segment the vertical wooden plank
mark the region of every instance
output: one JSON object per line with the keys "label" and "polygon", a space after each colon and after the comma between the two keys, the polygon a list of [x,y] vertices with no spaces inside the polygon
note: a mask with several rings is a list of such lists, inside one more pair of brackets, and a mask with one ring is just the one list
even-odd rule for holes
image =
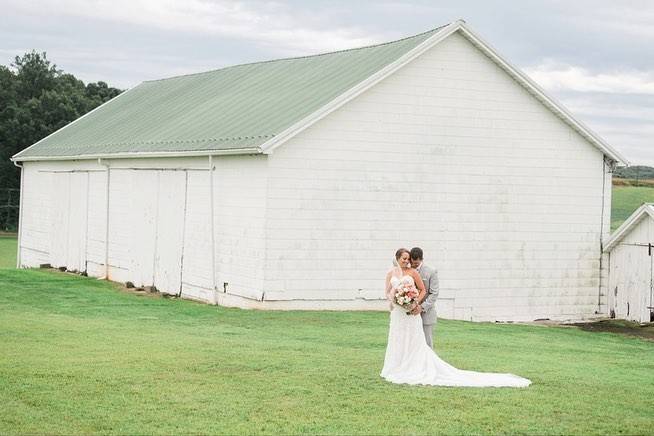
{"label": "vertical wooden plank", "polygon": [[54,173],[52,178],[53,184],[53,188],[51,198],[53,214],[50,231],[51,236],[50,239],[51,244],[50,251],[50,264],[55,267],[64,267],[67,263],[68,232],[69,228],[70,192],[70,173]]}
{"label": "vertical wooden plank", "polygon": [[130,193],[131,203],[129,217],[131,224],[131,237],[129,242],[130,272],[130,278],[136,286],[149,286],[154,283],[155,245],[157,222],[157,200],[159,171],[131,171],[132,185],[139,187]]}
{"label": "vertical wooden plank", "polygon": [[86,258],[87,219],[88,197],[88,177],[87,173],[69,173],[70,187],[68,218],[66,265],[68,270],[80,272],[85,270]]}
{"label": "vertical wooden plank", "polygon": [[185,173],[181,171],[161,171],[159,181],[159,196],[157,208],[158,212],[154,274],[154,284],[160,292],[171,294],[179,294],[181,285],[181,271],[182,243],[184,227],[185,180]]}
{"label": "vertical wooden plank", "polygon": [[213,279],[211,233],[211,215],[208,205],[209,201],[209,171],[189,171],[187,182],[187,198],[184,235],[183,260],[183,294],[198,300],[213,301]]}
{"label": "vertical wooden plank", "polygon": [[104,275],[105,249],[106,225],[106,174],[104,171],[88,172],[88,204],[87,225],[88,229],[87,236],[87,273],[91,276],[99,277]]}

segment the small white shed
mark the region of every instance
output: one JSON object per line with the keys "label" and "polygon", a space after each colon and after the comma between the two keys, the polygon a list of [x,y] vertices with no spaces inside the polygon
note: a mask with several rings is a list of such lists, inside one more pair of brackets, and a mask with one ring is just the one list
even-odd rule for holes
{"label": "small white shed", "polygon": [[654,284],[653,277],[654,255],[654,203],[644,204],[631,215],[614,233],[607,243],[605,249],[609,256],[609,302],[610,316],[643,323],[654,321]]}

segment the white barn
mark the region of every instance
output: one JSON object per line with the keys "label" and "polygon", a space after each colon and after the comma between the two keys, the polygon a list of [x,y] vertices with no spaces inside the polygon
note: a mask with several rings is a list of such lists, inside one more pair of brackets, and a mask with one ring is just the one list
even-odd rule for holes
{"label": "white barn", "polygon": [[608,237],[611,205],[611,170],[625,159],[503,58],[461,20],[428,32],[385,44],[313,56],[256,63],[142,83],[12,157],[23,168],[19,242],[19,266],[32,267],[46,264],[140,286],[153,285],[162,292],[222,305],[277,309],[383,309],[383,279],[397,247],[422,246],[427,261],[438,268],[441,286],[438,310],[440,317],[473,320],[583,319],[607,314],[606,256],[602,254],[602,239]]}
{"label": "white barn", "polygon": [[613,317],[644,323],[654,321],[654,204],[648,202],[637,209],[612,235],[605,245],[605,251],[609,256],[609,315]]}

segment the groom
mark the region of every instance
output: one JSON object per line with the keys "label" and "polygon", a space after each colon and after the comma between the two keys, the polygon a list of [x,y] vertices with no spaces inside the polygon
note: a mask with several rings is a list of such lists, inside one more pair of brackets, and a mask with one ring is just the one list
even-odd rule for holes
{"label": "groom", "polygon": [[435,305],[439,291],[439,284],[436,269],[424,264],[423,259],[423,250],[418,247],[413,247],[410,252],[410,258],[411,266],[417,270],[424,284],[427,293],[425,298],[422,303],[417,306],[412,313],[417,315],[419,312],[422,317],[423,328],[426,341],[430,348],[433,348],[433,327],[437,319],[436,309]]}

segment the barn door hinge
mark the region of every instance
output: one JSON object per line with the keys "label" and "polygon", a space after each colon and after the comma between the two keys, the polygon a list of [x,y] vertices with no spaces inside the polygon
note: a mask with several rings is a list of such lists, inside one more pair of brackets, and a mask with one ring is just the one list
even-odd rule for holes
{"label": "barn door hinge", "polygon": [[649,256],[652,256],[652,247],[653,249],[652,243],[648,243],[648,252]]}

